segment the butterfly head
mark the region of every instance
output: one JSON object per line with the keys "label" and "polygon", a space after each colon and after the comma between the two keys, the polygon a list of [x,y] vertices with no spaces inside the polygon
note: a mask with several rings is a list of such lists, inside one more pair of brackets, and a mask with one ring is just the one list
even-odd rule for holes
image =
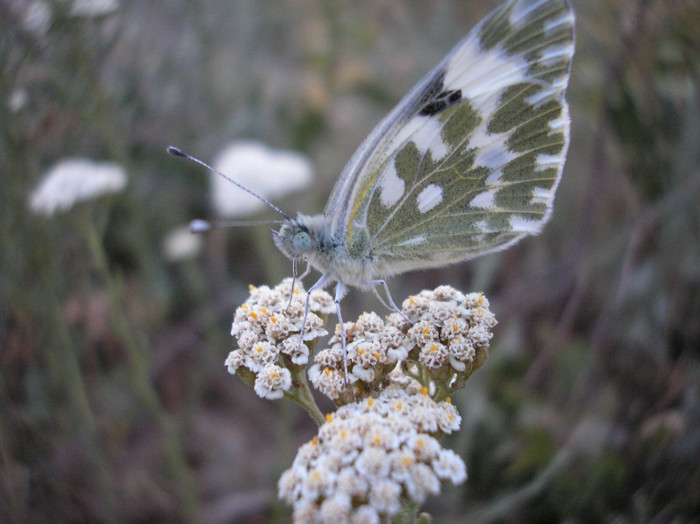
{"label": "butterfly head", "polygon": [[313,259],[315,254],[323,250],[325,234],[323,234],[325,221],[323,216],[316,216],[312,217],[303,215],[299,215],[296,219],[288,220],[278,231],[274,232],[274,241],[278,248],[288,257],[292,259]]}

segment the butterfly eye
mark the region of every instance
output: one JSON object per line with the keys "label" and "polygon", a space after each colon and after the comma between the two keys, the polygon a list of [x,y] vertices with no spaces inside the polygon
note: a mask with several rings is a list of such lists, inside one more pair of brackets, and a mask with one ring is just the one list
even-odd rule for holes
{"label": "butterfly eye", "polygon": [[302,231],[295,234],[292,239],[292,245],[297,249],[301,251],[307,251],[312,248],[312,244],[310,236],[307,232]]}

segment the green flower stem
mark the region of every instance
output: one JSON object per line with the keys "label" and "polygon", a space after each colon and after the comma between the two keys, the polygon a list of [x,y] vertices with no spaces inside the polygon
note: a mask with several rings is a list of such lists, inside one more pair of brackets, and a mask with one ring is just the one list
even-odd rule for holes
{"label": "green flower stem", "polygon": [[297,404],[306,410],[319,427],[326,422],[325,417],[316,404],[309,388],[305,373],[305,368],[301,366],[295,366],[290,370],[292,374],[293,388],[291,393],[285,393],[285,398]]}
{"label": "green flower stem", "polygon": [[[422,524],[425,522],[430,522],[430,520],[425,521],[419,518],[417,514],[419,508],[419,504],[412,500],[405,502],[401,514],[395,516],[395,522],[398,524],[416,524],[420,522]],[[421,518],[424,514],[421,514]]]}
{"label": "green flower stem", "polygon": [[89,250],[98,273],[107,290],[111,308],[111,322],[113,328],[125,347],[128,358],[129,376],[133,390],[164,433],[163,453],[169,478],[175,479],[177,493],[186,521],[193,522],[198,520],[197,502],[194,487],[194,483],[184,457],[184,450],[180,439],[178,428],[162,405],[154,388],[149,379],[146,343],[133,332],[122,306],[120,287],[110,273],[100,235],[93,220],[87,219],[82,221]]}
{"label": "green flower stem", "polygon": [[[64,384],[70,399],[71,423],[74,427],[79,429],[78,439],[86,451],[94,469],[98,493],[103,506],[102,516],[106,522],[117,522],[117,502],[113,494],[110,484],[109,465],[98,443],[98,429],[89,399],[88,391],[80,369],[80,364],[75,345],[71,340],[69,332],[64,320],[56,320],[53,331],[56,335],[57,342],[63,356],[53,360],[53,369],[61,369],[61,380]],[[61,306],[55,301],[55,296],[51,295],[52,311],[61,311]]]}

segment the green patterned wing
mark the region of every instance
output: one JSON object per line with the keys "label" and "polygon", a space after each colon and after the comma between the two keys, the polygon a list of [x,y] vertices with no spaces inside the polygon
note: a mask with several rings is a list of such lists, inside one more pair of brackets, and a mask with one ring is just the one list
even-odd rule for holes
{"label": "green patterned wing", "polygon": [[555,191],[560,179],[569,140],[568,107],[564,97],[574,47],[572,10],[566,0],[512,0],[490,14],[431,71],[374,130],[347,165],[325,209],[336,235],[343,235],[350,259],[371,260],[377,277],[464,260],[509,246],[525,236],[538,233],[550,216]]}

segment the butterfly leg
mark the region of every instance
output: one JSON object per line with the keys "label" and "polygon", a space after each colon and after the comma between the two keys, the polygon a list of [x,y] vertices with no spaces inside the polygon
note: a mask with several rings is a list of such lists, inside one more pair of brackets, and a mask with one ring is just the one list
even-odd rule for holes
{"label": "butterfly leg", "polygon": [[306,260],[306,266],[305,271],[297,278],[300,280],[302,280],[310,273],[311,269],[311,265]]}
{"label": "butterfly leg", "polygon": [[311,267],[308,261],[305,270],[301,275],[297,275],[297,258],[293,259],[292,260],[293,265],[292,269],[292,273],[293,277],[289,301],[287,305],[287,311],[291,306],[296,280],[303,280],[310,272]]}
{"label": "butterfly leg", "polygon": [[[405,320],[411,324],[413,323],[401,310],[395,303],[390,292],[387,284],[385,280],[377,280],[369,282],[373,286],[372,290],[374,294],[382,304],[383,306],[396,312],[400,314]],[[377,290],[377,286],[381,284],[383,287],[389,303],[389,305],[384,301]]]}
{"label": "butterfly leg", "polygon": [[[293,257],[292,262],[292,281],[289,300],[287,306],[286,310],[288,311],[291,306],[294,293],[295,285],[297,278],[297,259]],[[307,267],[308,270],[308,264]]]}
{"label": "butterfly leg", "polygon": [[308,290],[306,295],[304,313],[301,326],[298,345],[297,346],[297,350],[300,348],[303,342],[303,338],[305,331],[305,326],[309,310],[309,306],[310,296],[312,292],[318,289],[322,289],[328,279],[329,275],[325,272]]}
{"label": "butterfly leg", "polygon": [[343,357],[345,381],[346,387],[348,383],[347,357],[346,340],[346,334],[341,312],[340,303],[347,290],[340,280],[338,281],[334,300],[336,307],[337,316],[341,331],[343,353]]}

